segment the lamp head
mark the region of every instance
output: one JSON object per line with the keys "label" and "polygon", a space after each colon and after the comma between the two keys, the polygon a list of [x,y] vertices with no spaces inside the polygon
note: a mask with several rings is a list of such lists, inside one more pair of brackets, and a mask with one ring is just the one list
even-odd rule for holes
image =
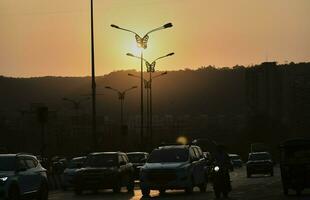
{"label": "lamp head", "polygon": [[104,87],[107,89],[113,89],[109,86]]}
{"label": "lamp head", "polygon": [[120,27],[114,24],[109,25],[114,28],[115,28],[119,29]]}
{"label": "lamp head", "polygon": [[172,23],[168,23],[162,26],[165,28],[171,28],[173,26]]}
{"label": "lamp head", "polygon": [[137,87],[137,86],[133,86],[132,89],[138,88]]}
{"label": "lamp head", "polygon": [[125,55],[133,57],[135,56],[131,53],[128,53]]}
{"label": "lamp head", "polygon": [[170,56],[174,55],[174,52],[170,53],[165,56]]}

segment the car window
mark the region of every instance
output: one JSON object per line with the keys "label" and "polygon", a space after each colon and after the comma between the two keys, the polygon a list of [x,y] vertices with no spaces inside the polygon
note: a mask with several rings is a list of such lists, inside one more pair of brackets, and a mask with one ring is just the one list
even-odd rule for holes
{"label": "car window", "polygon": [[25,158],[25,162],[28,169],[35,168],[37,165],[37,163],[31,158]]}
{"label": "car window", "polygon": [[126,162],[121,154],[120,156],[119,154],[119,163]]}
{"label": "car window", "polygon": [[199,148],[201,147],[196,147],[198,154],[198,155],[200,159],[203,158],[203,153],[201,149]]}
{"label": "car window", "polygon": [[150,163],[162,163],[184,162],[188,161],[189,156],[188,149],[178,148],[164,148],[162,149],[156,149],[152,151],[147,162]]}
{"label": "car window", "polygon": [[25,158],[20,158],[22,157],[18,158],[17,163],[19,169],[24,169],[28,168],[24,159]]}
{"label": "car window", "polygon": [[136,153],[138,154],[128,154],[127,157],[129,158],[130,162],[135,163],[140,163],[141,161],[142,160],[146,158],[146,155],[144,154],[140,154]]}
{"label": "car window", "polygon": [[200,159],[199,153],[197,148],[195,147],[194,146],[193,150],[195,154],[195,158],[198,159]]}
{"label": "car window", "polygon": [[118,158],[116,154],[99,154],[97,155],[92,155],[88,156],[86,161],[85,166],[94,167],[107,167],[116,166],[118,163]]}
{"label": "car window", "polygon": [[190,148],[190,153],[189,151],[191,160],[194,160],[196,157],[196,155],[193,149],[194,148]]}
{"label": "car window", "polygon": [[249,160],[266,160],[271,159],[271,158],[270,154],[266,153],[257,153],[255,154],[250,154],[249,156]]}
{"label": "car window", "polygon": [[0,171],[15,171],[16,169],[16,158],[11,156],[0,156]]}
{"label": "car window", "polygon": [[129,160],[127,156],[125,155],[123,155],[123,159],[124,159],[126,163],[129,163]]}

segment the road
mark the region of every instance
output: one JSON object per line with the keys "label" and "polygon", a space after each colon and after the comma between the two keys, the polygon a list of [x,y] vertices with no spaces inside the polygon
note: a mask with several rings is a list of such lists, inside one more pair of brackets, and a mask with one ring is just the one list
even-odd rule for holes
{"label": "road", "polygon": [[[230,200],[310,200],[310,192],[305,190],[305,194],[300,197],[295,196],[294,192],[291,192],[289,196],[284,196],[282,192],[281,183],[280,172],[278,167],[275,168],[275,172],[274,177],[264,176],[254,176],[250,178],[246,178],[245,167],[238,169],[231,173],[231,177],[233,190],[230,194]],[[155,191],[151,191],[151,197],[146,198],[142,198],[141,192],[138,187],[135,189],[134,193],[127,193],[125,189],[120,194],[114,194],[111,190],[107,190],[101,191],[95,194],[91,192],[84,194],[80,196],[76,196],[72,191],[68,191],[64,192],[60,191],[55,191],[51,192],[49,196],[49,200],[98,200],[96,199],[105,200],[111,199],[116,200],[131,200],[156,199],[173,200],[177,199],[184,200],[196,200],[215,199],[214,196],[212,186],[208,184],[207,193],[201,193],[196,188],[194,193],[190,195],[185,194],[183,191],[173,191],[168,190],[166,194],[161,196],[160,197],[159,192]]]}

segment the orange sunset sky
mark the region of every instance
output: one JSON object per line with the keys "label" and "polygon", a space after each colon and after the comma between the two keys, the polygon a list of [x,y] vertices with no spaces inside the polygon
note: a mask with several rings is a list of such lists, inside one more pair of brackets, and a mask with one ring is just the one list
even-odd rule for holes
{"label": "orange sunset sky", "polygon": [[[139,69],[140,61],[124,55],[128,52],[136,53],[134,35],[109,27],[113,23],[135,31],[142,35],[146,32],[171,21],[175,27],[150,34],[148,48],[144,51],[145,59],[152,60],[157,57],[172,52],[176,52],[174,56],[162,60],[157,63],[157,70],[174,70],[186,68],[197,68],[202,66],[213,65],[220,67],[226,66],[231,67],[237,64],[241,64],[246,66],[268,60],[274,60],[281,63],[293,61],[297,62],[310,61],[310,0],[177,0],[94,0],[95,49],[96,75],[102,75],[116,70],[127,69]],[[0,75],[19,77],[42,76],[50,75],[61,76],[83,76],[90,75],[90,0],[0,0]]]}

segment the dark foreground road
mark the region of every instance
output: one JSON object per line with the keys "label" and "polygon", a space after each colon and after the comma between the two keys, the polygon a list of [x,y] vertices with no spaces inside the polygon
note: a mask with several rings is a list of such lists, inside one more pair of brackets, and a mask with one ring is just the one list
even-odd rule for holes
{"label": "dark foreground road", "polygon": [[[300,197],[296,197],[293,192],[287,197],[283,195],[281,185],[281,180],[279,171],[279,167],[275,169],[275,177],[261,176],[255,176],[251,178],[246,178],[245,168],[243,167],[242,169],[238,169],[231,173],[231,175],[233,190],[230,194],[230,200],[310,200],[310,191],[304,191],[305,194]],[[147,198],[143,198],[140,191],[138,186],[132,194],[126,192],[125,190],[118,194],[114,194],[111,190],[101,191],[96,194],[92,193],[93,192],[86,193],[80,196],[76,196],[72,191],[62,192],[61,191],[51,192],[49,199],[52,200],[96,200],[102,199],[129,200],[152,199],[158,199],[173,200],[177,199],[184,200],[196,200],[215,199],[211,185],[208,185],[207,193],[200,193],[197,189],[192,195],[187,195],[182,191],[168,191],[164,196],[159,196],[159,193],[156,191],[152,191],[151,197]]]}

